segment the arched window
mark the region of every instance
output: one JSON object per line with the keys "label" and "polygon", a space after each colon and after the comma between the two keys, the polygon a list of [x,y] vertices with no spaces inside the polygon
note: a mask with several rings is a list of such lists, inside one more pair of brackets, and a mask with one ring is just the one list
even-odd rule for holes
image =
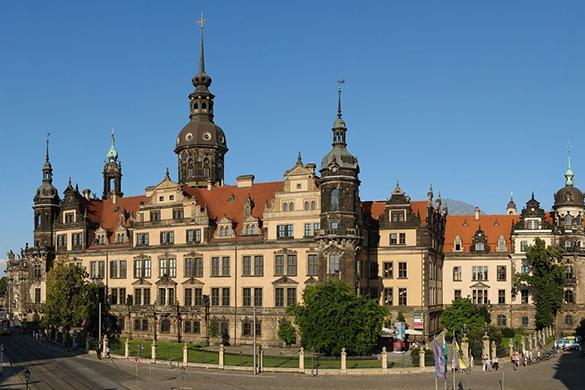
{"label": "arched window", "polygon": [[308,210],[310,209],[310,205],[309,201],[305,201],[304,204],[304,210]]}
{"label": "arched window", "polygon": [[201,105],[201,108],[204,110],[206,110],[207,107],[205,102],[204,101]]}
{"label": "arched window", "polygon": [[196,101],[193,106],[194,110],[198,110],[199,108],[198,104]]}
{"label": "arched window", "polygon": [[564,243],[565,250],[566,249],[571,249],[572,245],[572,242],[570,240],[566,240]]}
{"label": "arched window", "polygon": [[290,202],[289,207],[289,209],[290,211],[294,211],[294,202]]}
{"label": "arched window", "polygon": [[284,202],[283,205],[283,211],[288,211],[288,202]]}
{"label": "arched window", "polygon": [[497,317],[497,325],[500,327],[506,327],[507,325],[507,317],[503,314],[499,314]]}
{"label": "arched window", "polygon": [[570,226],[572,223],[572,216],[569,214],[567,214],[564,219],[565,224],[566,226]]}
{"label": "arched window", "polygon": [[316,208],[316,203],[315,201],[311,201],[311,210],[315,210]]}
{"label": "arched window", "polygon": [[331,210],[334,211],[339,209],[339,190],[338,188],[334,188],[331,192]]}
{"label": "arched window", "polygon": [[564,321],[566,326],[573,326],[573,317],[570,315],[566,315]]}
{"label": "arched window", "polygon": [[565,303],[569,304],[573,304],[574,303],[574,299],[573,292],[572,290],[565,290],[564,295],[564,297]]}

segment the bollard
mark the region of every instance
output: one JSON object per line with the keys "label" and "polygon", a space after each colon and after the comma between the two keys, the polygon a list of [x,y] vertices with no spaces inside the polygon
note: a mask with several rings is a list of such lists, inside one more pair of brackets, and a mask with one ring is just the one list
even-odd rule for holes
{"label": "bollard", "polygon": [[486,332],[482,338],[483,343],[482,346],[482,361],[486,356],[489,357],[490,355],[490,339]]}
{"label": "bollard", "polygon": [[529,351],[533,351],[535,348],[536,350],[536,346],[533,346],[534,342],[533,344],[533,338],[529,336],[528,339],[528,347]]}
{"label": "bollard", "polygon": [[188,345],[186,341],[183,346],[183,366],[186,367],[188,366]]}
{"label": "bollard", "polygon": [[491,341],[491,358],[492,360],[496,358],[497,356],[497,347],[495,341]]}
{"label": "bollard", "polygon": [[304,348],[302,347],[300,347],[299,352],[299,370],[304,371]]}
{"label": "bollard", "polygon": [[102,357],[104,353],[107,355],[108,355],[109,345],[109,341],[107,335],[105,335],[103,336],[103,340]]}
{"label": "bollard", "polygon": [[535,333],[531,336],[533,339],[534,348],[537,350],[539,350],[538,339],[537,334]]}
{"label": "bollard", "polygon": [[383,347],[381,355],[382,367],[382,371],[383,373],[387,373],[388,369],[388,354],[386,348],[387,347]]}
{"label": "bollard", "polygon": [[129,338],[126,338],[125,341],[125,348],[124,356],[127,360],[129,357]]}
{"label": "bollard", "polygon": [[151,347],[151,363],[154,364],[156,363],[156,340],[153,340]]}
{"label": "bollard", "polygon": [[264,352],[261,346],[259,348],[259,372],[263,372],[263,360]]}
{"label": "bollard", "polygon": [[424,348],[421,347],[420,351],[419,349],[419,366],[420,368],[424,368],[425,366],[425,352]]}
{"label": "bollard", "polygon": [[470,366],[469,352],[469,340],[466,334],[464,332],[464,334],[461,341],[461,348],[464,362],[469,366]]}
{"label": "bollard", "polygon": [[526,352],[526,350],[525,352],[526,346],[525,339],[523,335],[521,338],[521,346],[520,350],[521,348],[521,352],[524,356]]}
{"label": "bollard", "polygon": [[220,344],[219,355],[219,367],[220,369],[224,369],[224,356],[225,348],[223,344],[224,343]]}
{"label": "bollard", "polygon": [[341,355],[341,369],[343,373],[346,373],[347,369],[347,361],[346,363],[347,354],[345,348],[342,348]]}
{"label": "bollard", "polygon": [[509,341],[509,356],[512,357],[514,352],[514,342],[513,338],[510,338]]}

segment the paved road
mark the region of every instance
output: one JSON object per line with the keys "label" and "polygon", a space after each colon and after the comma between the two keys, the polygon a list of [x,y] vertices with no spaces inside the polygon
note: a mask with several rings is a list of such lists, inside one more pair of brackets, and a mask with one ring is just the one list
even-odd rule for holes
{"label": "paved road", "polygon": [[[31,370],[32,389],[142,389],[147,390],[176,389],[211,390],[224,389],[228,390],[319,389],[351,390],[356,389],[427,389],[431,390],[435,388],[434,376],[430,374],[414,374],[375,376],[321,376],[314,377],[298,374],[284,374],[264,373],[256,376],[244,371],[226,371],[189,368],[185,370],[158,365],[154,366],[144,362],[138,366],[131,361],[121,360],[97,360],[95,356],[77,355],[67,352],[55,345],[34,341],[30,336],[13,335],[0,339],[13,363],[13,368],[4,367],[4,375],[0,380],[0,389],[24,389],[22,372],[26,366]],[[470,377],[458,375],[455,388],[459,390],[468,389],[468,379],[472,389],[532,390],[581,389],[585,388],[585,357],[577,353],[565,353],[558,358],[513,371],[510,365],[505,366],[502,386],[502,371],[483,372],[475,368]],[[452,377],[448,377],[447,388],[452,390]],[[440,381],[438,389],[444,390],[444,384]]]}

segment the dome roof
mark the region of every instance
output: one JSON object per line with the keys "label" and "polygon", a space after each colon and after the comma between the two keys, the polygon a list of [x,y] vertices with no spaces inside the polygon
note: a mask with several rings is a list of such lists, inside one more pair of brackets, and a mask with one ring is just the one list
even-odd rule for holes
{"label": "dome roof", "polygon": [[554,196],[554,207],[565,206],[577,206],[584,207],[584,197],[582,192],[576,187],[572,185],[566,185],[556,192]]}
{"label": "dome roof", "polygon": [[43,183],[37,188],[36,193],[34,200],[36,201],[41,200],[49,200],[58,199],[58,191],[56,187],[52,183],[48,181],[43,181]]}
{"label": "dome roof", "polygon": [[325,169],[334,161],[340,168],[357,169],[358,167],[358,161],[357,157],[353,156],[346,147],[335,145],[329,153],[326,154],[322,160],[321,165],[321,169]]}
{"label": "dome roof", "polygon": [[205,146],[222,148],[226,150],[229,149],[227,147],[225,134],[222,128],[210,121],[202,120],[196,120],[188,123],[180,132],[177,138],[176,145],[176,152],[184,148],[196,146]]}

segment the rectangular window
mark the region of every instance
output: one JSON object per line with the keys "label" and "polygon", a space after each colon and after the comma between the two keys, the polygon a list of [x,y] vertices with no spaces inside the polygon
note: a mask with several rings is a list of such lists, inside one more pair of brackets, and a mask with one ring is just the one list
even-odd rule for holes
{"label": "rectangular window", "polygon": [[143,291],[143,304],[146,305],[150,305],[151,300],[150,297],[150,288],[144,288]]}
{"label": "rectangular window", "polygon": [[69,212],[64,214],[65,223],[68,224],[74,223],[74,214],[73,212]]}
{"label": "rectangular window", "polygon": [[284,275],[284,266],[285,256],[283,255],[276,255],[275,258],[275,273],[274,271],[275,276],[280,276]]}
{"label": "rectangular window", "polygon": [[341,255],[337,254],[330,254],[328,257],[328,274],[332,275],[335,274],[339,274],[340,272],[340,265]]}
{"label": "rectangular window", "polygon": [[192,289],[190,288],[185,288],[184,291],[184,302],[185,306],[192,306],[193,302],[192,297]]}
{"label": "rectangular window", "polygon": [[211,291],[211,306],[219,306],[219,292],[220,292],[219,288],[212,288]]}
{"label": "rectangular window", "polygon": [[242,259],[242,270],[243,276],[251,276],[252,274],[251,256],[243,256]]}
{"label": "rectangular window", "polygon": [[277,225],[277,238],[279,239],[290,238],[294,238],[293,225],[294,224],[286,224],[282,225]]}
{"label": "rectangular window", "polygon": [[317,254],[308,254],[307,257],[308,266],[307,275],[310,276],[316,276],[318,271],[317,266]]}
{"label": "rectangular window", "polygon": [[168,291],[168,305],[174,305],[175,303],[175,291],[173,288],[169,288]]}
{"label": "rectangular window", "polygon": [[72,236],[72,246],[75,248],[77,248],[81,246],[81,233],[73,233]]}
{"label": "rectangular window", "polygon": [[202,288],[194,288],[194,304],[198,306],[204,305],[203,304],[203,299]]}
{"label": "rectangular window", "polygon": [[187,257],[185,258],[184,259],[184,277],[189,278],[193,277],[194,275],[194,258]]}
{"label": "rectangular window", "polygon": [[389,239],[390,245],[394,245],[398,244],[398,234],[396,233],[390,233]]}
{"label": "rectangular window", "polygon": [[170,258],[159,258],[159,277],[165,277],[163,276],[172,277],[176,277],[176,258],[172,257],[168,257]]}
{"label": "rectangular window", "polygon": [[142,319],[142,331],[148,331],[148,319]]}
{"label": "rectangular window", "polygon": [[313,225],[313,229],[314,235],[317,235],[320,229],[320,223],[314,223]]}
{"label": "rectangular window", "polygon": [[136,238],[137,236],[137,246],[148,246],[149,244],[149,233],[137,233]]}
{"label": "rectangular window", "polygon": [[252,306],[252,289],[250,288],[243,288],[243,304],[241,304],[245,307],[249,307]]}
{"label": "rectangular window", "polygon": [[275,307],[284,307],[284,288],[276,288],[275,291]]}
{"label": "rectangular window", "polygon": [[488,290],[486,289],[473,289],[472,292],[472,302],[475,304],[488,304]]}
{"label": "rectangular window", "polygon": [[399,298],[398,305],[404,306],[407,305],[407,289],[405,288],[398,288],[398,292]]}
{"label": "rectangular window", "polygon": [[393,305],[393,289],[391,288],[384,288],[384,304],[389,305]]}
{"label": "rectangular window", "polygon": [[487,281],[488,279],[488,266],[473,266],[472,269],[472,280],[475,281]]}
{"label": "rectangular window", "polygon": [[287,257],[287,275],[290,276],[296,276],[297,272],[297,258],[296,254],[288,254]]}
{"label": "rectangular window", "polygon": [[229,287],[226,287],[222,288],[222,306],[230,306],[230,289]]}
{"label": "rectangular window", "polygon": [[292,306],[296,304],[297,300],[297,293],[296,295],[297,289],[293,287],[290,288],[287,288],[287,306]]}
{"label": "rectangular window", "polygon": [[398,263],[399,267],[398,272],[398,277],[399,279],[403,279],[407,278],[407,263],[405,262],[400,262]]}
{"label": "rectangular window", "polygon": [[142,289],[140,288],[135,288],[134,291],[134,304],[137,305],[142,305]]}
{"label": "rectangular window", "polygon": [[127,278],[127,261],[125,260],[120,260],[119,263],[119,277],[120,279],[124,279]]}
{"label": "rectangular window", "polygon": [[162,231],[164,232],[160,232],[160,241],[161,245],[169,245],[174,243],[174,231]]}
{"label": "rectangular window", "polygon": [[182,208],[177,208],[173,209],[173,213],[172,213],[174,221],[175,220],[180,220],[184,218],[184,209]]}
{"label": "rectangular window", "polygon": [[226,256],[222,257],[222,276],[227,277],[225,276],[230,276],[230,258],[229,256]]}
{"label": "rectangular window", "polygon": [[497,266],[497,281],[506,281],[507,277],[506,266]]}
{"label": "rectangular window", "polygon": [[406,234],[404,233],[399,233],[399,244],[403,245],[406,244]]}
{"label": "rectangular window", "polygon": [[462,281],[462,273],[460,265],[455,267],[453,267],[453,281]]}
{"label": "rectangular window", "polygon": [[201,241],[201,230],[199,229],[190,229],[186,231],[186,242],[189,243],[200,243]]}
{"label": "rectangular window", "polygon": [[528,304],[528,299],[529,293],[528,295],[528,290],[521,290],[521,304]]}
{"label": "rectangular window", "polygon": [[126,289],[124,288],[120,288],[119,291],[119,301],[121,305],[122,305],[126,304],[126,300],[127,296],[126,293]]}
{"label": "rectangular window", "polygon": [[392,222],[404,222],[405,220],[405,214],[404,210],[400,210],[396,211],[391,211],[390,217]]}
{"label": "rectangular window", "polygon": [[162,319],[160,322],[160,329],[161,333],[166,333],[170,332],[170,320],[166,319]]}
{"label": "rectangular window", "polygon": [[385,278],[389,278],[389,279],[393,278],[393,262],[389,261],[391,262],[383,262],[383,277]]}
{"label": "rectangular window", "polygon": [[506,291],[501,289],[499,290],[498,291],[498,304],[505,304],[506,302]]}
{"label": "rectangular window", "polygon": [[57,246],[59,250],[66,250],[67,248],[67,236],[66,234],[62,234],[57,236]]}
{"label": "rectangular window", "polygon": [[136,331],[140,331],[141,329],[141,320],[139,319],[134,319],[134,323],[133,330]]}
{"label": "rectangular window", "polygon": [[118,278],[118,262],[116,261],[110,261],[110,268],[109,272],[111,280],[112,279],[114,279]]}
{"label": "rectangular window", "polygon": [[35,301],[33,301],[37,304],[40,304],[41,302],[41,289],[39,288],[35,288]]}
{"label": "rectangular window", "polygon": [[524,240],[520,242],[520,251],[525,252],[528,246],[528,242]]}
{"label": "rectangular window", "polygon": [[193,276],[196,277],[203,277],[203,258],[199,257],[195,257],[197,258],[194,258],[194,271]]}
{"label": "rectangular window", "polygon": [[253,322],[248,320],[249,321],[244,321],[242,324],[242,336],[252,336],[252,328]]}
{"label": "rectangular window", "polygon": [[307,238],[311,237],[311,223],[305,223],[304,226],[304,237]]}
{"label": "rectangular window", "polygon": [[158,304],[161,305],[166,305],[166,289],[164,288],[159,288]]}
{"label": "rectangular window", "polygon": [[219,273],[219,257],[212,257],[211,260],[211,276],[218,277],[216,276],[220,276]]}
{"label": "rectangular window", "polygon": [[462,297],[461,291],[460,289],[456,289],[455,291],[454,289],[454,298],[455,300],[463,298]]}
{"label": "rectangular window", "polygon": [[264,266],[263,256],[254,256],[254,276],[263,276]]}
{"label": "rectangular window", "polygon": [[254,288],[254,305],[257,307],[262,307],[263,305],[263,289],[261,288]]}
{"label": "rectangular window", "polygon": [[152,222],[156,222],[160,221],[160,211],[158,210],[154,210],[150,211],[150,219]]}

